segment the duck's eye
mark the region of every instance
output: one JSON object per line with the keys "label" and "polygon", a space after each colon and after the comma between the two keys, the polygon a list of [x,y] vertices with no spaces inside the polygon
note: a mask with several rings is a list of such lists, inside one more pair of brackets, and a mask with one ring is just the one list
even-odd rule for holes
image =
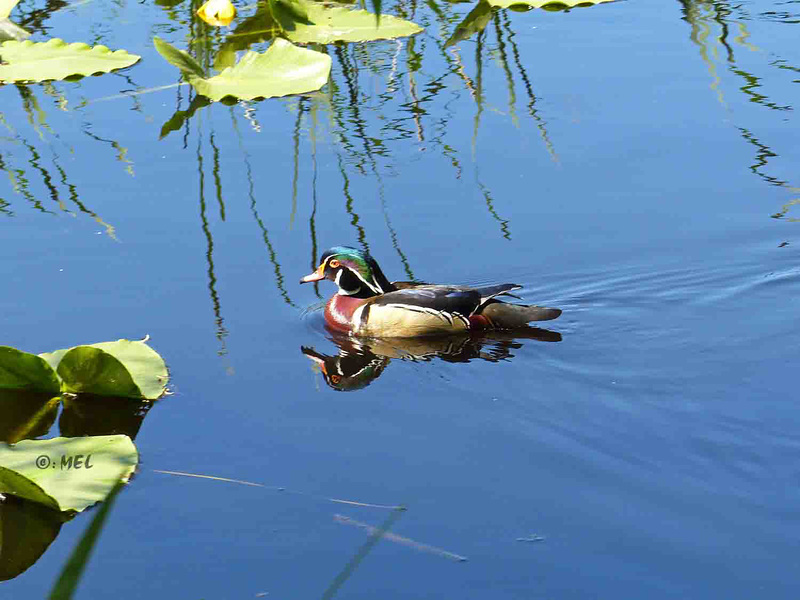
{"label": "duck's eye", "polygon": [[340,261],[339,261],[336,259],[332,259],[329,263],[329,267],[333,268],[334,269],[338,268],[340,265]]}
{"label": "duck's eye", "polygon": [[334,384],[339,384],[341,380],[341,377],[338,375],[331,375],[330,377],[330,381]]}

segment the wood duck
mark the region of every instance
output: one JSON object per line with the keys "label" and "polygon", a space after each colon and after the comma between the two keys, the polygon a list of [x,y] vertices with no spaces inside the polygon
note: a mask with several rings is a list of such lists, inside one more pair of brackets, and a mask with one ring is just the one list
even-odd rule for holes
{"label": "wood duck", "polygon": [[367,253],[355,248],[342,246],[331,248],[322,255],[319,267],[312,273],[302,278],[301,283],[315,282],[325,279],[335,281],[339,290],[328,302],[325,309],[325,322],[330,329],[356,336],[373,337],[411,337],[452,334],[457,332],[519,328],[526,327],[529,322],[556,319],[561,313],[561,309],[511,304],[498,300],[497,296],[513,296],[512,292],[522,287],[515,284],[505,284],[477,287],[453,285],[435,285],[411,282],[389,282],[374,259]]}

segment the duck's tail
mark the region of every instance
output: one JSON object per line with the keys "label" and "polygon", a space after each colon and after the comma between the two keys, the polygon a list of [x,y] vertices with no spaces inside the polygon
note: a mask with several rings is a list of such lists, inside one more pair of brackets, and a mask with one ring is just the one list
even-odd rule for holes
{"label": "duck's tail", "polygon": [[561,309],[538,306],[531,306],[511,304],[495,300],[486,304],[480,314],[488,319],[494,327],[501,329],[523,327],[528,323],[534,321],[543,321],[555,319],[560,316],[562,312]]}

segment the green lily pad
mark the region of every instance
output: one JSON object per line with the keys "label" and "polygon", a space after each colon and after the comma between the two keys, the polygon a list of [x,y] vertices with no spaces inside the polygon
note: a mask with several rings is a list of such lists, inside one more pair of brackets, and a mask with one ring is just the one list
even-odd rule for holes
{"label": "green lily pad", "polygon": [[588,7],[603,3],[612,2],[616,0],[518,0],[487,0],[491,6],[499,8],[509,8],[513,6],[526,6],[548,10],[565,10],[578,7]]}
{"label": "green lily pad", "polygon": [[223,70],[219,75],[209,78],[198,76],[203,71],[193,58],[186,53],[176,49],[159,38],[155,38],[154,42],[159,53],[169,62],[180,69],[189,83],[201,94],[215,101],[228,97],[244,99],[266,98],[311,92],[319,89],[327,82],[331,67],[331,58],[326,54],[296,47],[285,39],[277,38],[265,53],[247,52],[235,66]]}
{"label": "green lily pad", "polygon": [[106,396],[141,397],[142,392],[135,384],[131,375],[122,363],[112,355],[99,349],[88,346],[79,346],[68,351],[59,363],[58,372],[63,381],[63,391],[70,393],[85,393]]}
{"label": "green lily pad", "polygon": [[0,53],[5,64],[0,64],[0,81],[7,82],[58,80],[77,75],[86,76],[128,67],[136,63],[141,58],[122,50],[113,51],[102,45],[92,46],[82,43],[69,44],[55,37],[46,42],[18,41],[13,40],[4,42],[0,47]]}
{"label": "green lily pad", "polygon": [[56,394],[60,393],[60,381],[52,367],[43,359],[37,355],[26,353],[8,346],[0,346],[0,389],[14,389],[43,392]]}
{"label": "green lily pad", "polygon": [[97,502],[104,500],[120,479],[127,480],[138,465],[138,453],[130,437],[123,435],[74,438],[56,438],[48,440],[25,440],[14,445],[0,444],[0,493],[8,493],[63,511],[81,511]]}
{"label": "green lily pad", "polygon": [[329,44],[337,41],[360,42],[411,36],[420,32],[424,29],[415,23],[384,13],[377,22],[376,15],[364,10],[352,10],[347,7],[335,7],[317,3],[303,2],[308,16],[308,22],[296,21],[290,24],[281,18],[280,23],[289,39],[296,43],[310,43]]}
{"label": "green lily pad", "polygon": [[113,356],[121,362],[130,374],[137,387],[141,390],[141,398],[153,400],[162,396],[166,391],[166,386],[168,379],[168,370],[162,357],[143,341],[136,341],[121,339],[116,341],[92,344],[91,347],[99,349]]}
{"label": "green lily pad", "polygon": [[[29,500],[56,510],[60,510],[59,505],[57,500],[48,494],[38,485],[24,476],[9,468],[4,467],[0,467],[0,492],[12,495]],[[4,443],[0,443],[0,457],[5,458],[3,451]]]}
{"label": "green lily pad", "polygon": [[121,339],[114,342],[105,342],[66,349],[40,355],[51,367],[56,368],[61,380],[61,391],[66,392],[156,400],[165,393],[168,376],[167,368],[161,356],[144,342]]}

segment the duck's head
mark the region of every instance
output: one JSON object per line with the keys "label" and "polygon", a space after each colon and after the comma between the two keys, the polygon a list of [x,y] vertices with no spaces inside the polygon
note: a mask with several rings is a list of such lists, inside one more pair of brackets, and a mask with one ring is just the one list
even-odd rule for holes
{"label": "duck's head", "polygon": [[338,293],[343,295],[366,298],[383,294],[396,289],[385,277],[377,263],[367,252],[352,247],[340,246],[327,250],[321,257],[319,267],[312,273],[302,278],[301,283],[315,282],[325,279],[333,280],[339,288]]}

